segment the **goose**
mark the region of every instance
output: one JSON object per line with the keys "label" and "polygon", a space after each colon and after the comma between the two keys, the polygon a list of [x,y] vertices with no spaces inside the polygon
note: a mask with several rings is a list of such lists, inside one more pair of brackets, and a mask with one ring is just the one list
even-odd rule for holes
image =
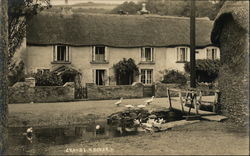
{"label": "goose", "polygon": [[145,103],[149,105],[149,104],[153,102],[154,98],[154,96],[152,96],[151,99],[146,100]]}
{"label": "goose", "polygon": [[122,102],[123,98],[121,96],[120,100],[115,103],[116,106],[119,106]]}

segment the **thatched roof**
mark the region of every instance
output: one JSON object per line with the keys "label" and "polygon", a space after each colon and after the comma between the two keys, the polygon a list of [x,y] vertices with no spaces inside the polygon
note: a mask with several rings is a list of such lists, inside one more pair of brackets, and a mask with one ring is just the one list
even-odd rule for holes
{"label": "thatched roof", "polygon": [[226,17],[231,16],[234,21],[242,28],[248,32],[249,32],[249,1],[245,0],[241,1],[226,1],[218,14],[215,20],[214,25],[212,32],[211,39],[213,43],[218,44],[219,42],[219,38],[221,30],[223,27],[224,21]]}
{"label": "thatched roof", "polygon": [[[33,18],[30,22],[30,24],[27,28],[27,43],[34,45],[42,45],[65,44],[75,46],[104,45],[115,47],[135,47],[150,46],[161,47],[183,45],[189,45],[189,31],[190,27],[189,18],[179,17],[173,17],[153,15],[118,15],[96,14],[57,14],[45,12]],[[210,38],[213,22],[206,18],[197,18],[196,27],[196,41],[198,47],[203,47],[211,44]]]}

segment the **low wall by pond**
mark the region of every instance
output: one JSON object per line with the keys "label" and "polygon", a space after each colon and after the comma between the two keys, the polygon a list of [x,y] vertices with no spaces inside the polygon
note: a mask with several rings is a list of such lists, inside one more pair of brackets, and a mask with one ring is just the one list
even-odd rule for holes
{"label": "low wall by pond", "polygon": [[[158,82],[156,83],[155,84],[155,97],[165,97],[169,96],[167,94],[167,88],[173,88],[180,89],[184,89],[188,86],[187,85],[173,84],[166,84]],[[178,96],[178,93],[176,92],[171,92],[170,95],[173,96]]]}
{"label": "low wall by pond", "polygon": [[[183,89],[186,90],[190,87],[189,86],[188,84],[180,85],[182,84],[163,84],[165,83],[156,82],[155,85],[155,97],[167,97],[167,88]],[[205,96],[209,96],[214,95],[214,92],[209,92],[209,90],[214,89],[218,89],[214,87],[212,88],[208,86],[204,85],[197,85],[197,87],[195,88],[202,90],[202,95]],[[170,95],[175,97],[179,95],[179,93],[177,92],[172,92],[174,91],[170,92]]]}
{"label": "low wall by pond", "polygon": [[9,87],[9,92],[8,90],[9,96],[9,103],[21,103],[40,102],[53,102],[66,101],[70,101],[74,100],[74,94],[75,90],[73,82],[68,82],[66,83],[62,86],[36,86],[32,83],[25,81],[27,82],[18,82],[11,87]]}
{"label": "low wall by pond", "polygon": [[138,98],[143,97],[143,87],[144,87],[142,83],[135,83],[132,85],[126,85],[108,86],[98,86],[92,83],[87,83],[89,84],[86,84],[87,89],[87,93],[88,99],[115,99],[123,97],[124,98]]}

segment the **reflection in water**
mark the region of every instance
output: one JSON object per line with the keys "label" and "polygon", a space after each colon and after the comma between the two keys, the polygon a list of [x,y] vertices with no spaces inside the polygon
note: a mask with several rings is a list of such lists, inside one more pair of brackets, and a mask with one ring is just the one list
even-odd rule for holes
{"label": "reflection in water", "polygon": [[[24,135],[30,127],[9,127],[9,153],[7,154],[14,155],[43,155],[47,153],[48,147],[56,145],[61,145],[68,144],[72,142],[77,140],[82,142],[89,141],[93,141],[101,139],[105,139],[113,137],[118,137],[130,135],[134,135],[138,134],[138,129],[130,131],[126,130],[121,133],[121,127],[118,127],[111,124],[106,124],[109,122],[105,121],[93,121],[93,122],[81,125],[71,125],[63,127],[57,127],[53,128],[49,127],[32,127],[32,143],[28,138],[27,140],[27,135]],[[181,113],[172,112],[166,113],[160,113],[156,115],[159,116],[170,121],[178,120],[182,119]]]}

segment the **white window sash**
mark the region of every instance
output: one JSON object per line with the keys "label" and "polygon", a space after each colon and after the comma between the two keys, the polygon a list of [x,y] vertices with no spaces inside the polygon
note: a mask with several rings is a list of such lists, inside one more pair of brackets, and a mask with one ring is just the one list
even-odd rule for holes
{"label": "white window sash", "polygon": [[54,52],[55,56],[54,54],[55,58],[54,56],[54,61],[58,61],[57,56],[57,46],[55,46],[54,50],[56,50]]}
{"label": "white window sash", "polygon": [[181,61],[180,60],[179,56],[180,58],[179,54],[180,55],[179,53],[180,49],[178,47],[177,50],[177,61]]}
{"label": "white window sash", "polygon": [[68,62],[69,60],[69,46],[66,46],[66,55],[65,53],[66,57],[65,55],[65,61]]}
{"label": "white window sash", "polygon": [[92,61],[95,61],[96,60],[95,55],[96,46],[92,46]]}
{"label": "white window sash", "polygon": [[154,48],[151,48],[151,61],[155,60],[154,59]]}
{"label": "white window sash", "polygon": [[96,70],[94,68],[92,71],[93,81],[93,83],[96,84]]}
{"label": "white window sash", "polygon": [[[146,54],[146,50],[145,49],[149,47],[144,47],[142,48],[141,49],[141,61],[144,61],[142,62],[147,61]],[[150,48],[150,60],[148,60],[152,62],[154,59],[154,48]]]}
{"label": "white window sash", "polygon": [[[141,69],[141,71],[140,82],[146,84],[152,84],[153,80],[153,70],[151,69]],[[141,78],[144,76],[144,79]],[[141,81],[144,80],[144,82]]]}
{"label": "white window sash", "polygon": [[145,48],[141,48],[141,61],[146,61],[145,54]]}
{"label": "white window sash", "polygon": [[105,46],[104,51],[104,57],[105,61],[108,61],[108,48],[109,47]]}

